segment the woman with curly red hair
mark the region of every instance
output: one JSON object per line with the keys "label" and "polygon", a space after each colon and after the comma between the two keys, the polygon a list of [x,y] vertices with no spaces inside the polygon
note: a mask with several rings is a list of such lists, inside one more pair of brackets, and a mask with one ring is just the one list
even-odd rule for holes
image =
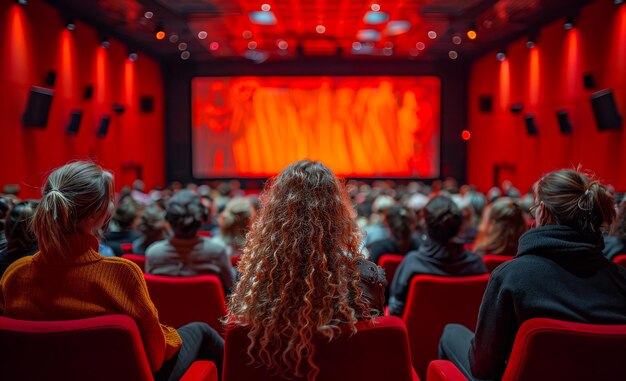
{"label": "woman with curly red hair", "polygon": [[313,380],[320,371],[313,359],[315,351],[314,338],[320,334],[332,340],[338,335],[340,324],[355,332],[355,323],[359,320],[371,322],[383,310],[385,278],[383,269],[364,259],[360,250],[361,234],[355,220],[355,214],[349,202],[343,183],[337,179],[331,170],[321,163],[304,160],[290,165],[276,177],[261,198],[261,209],[251,228],[238,266],[241,276],[229,301],[228,325],[247,325],[250,339],[248,354],[252,360],[267,368],[268,372],[287,377],[305,377]]}

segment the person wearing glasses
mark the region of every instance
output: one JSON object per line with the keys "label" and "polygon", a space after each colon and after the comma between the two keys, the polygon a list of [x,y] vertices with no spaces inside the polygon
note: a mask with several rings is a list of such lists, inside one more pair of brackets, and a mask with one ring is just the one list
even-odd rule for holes
{"label": "person wearing glasses", "polygon": [[535,204],[530,210],[536,221],[536,228],[530,230],[520,237],[516,259],[499,266],[491,275],[480,309],[475,334],[459,324],[449,324],[444,330],[439,346],[439,358],[452,360],[469,379],[500,379],[505,369],[518,329],[523,322],[531,318],[544,317],[567,321],[597,324],[626,324],[626,269],[618,267],[603,255],[602,250],[604,246],[601,228],[610,225],[615,218],[612,196],[600,182],[577,170],[566,169],[549,173],[540,179],[535,185]]}

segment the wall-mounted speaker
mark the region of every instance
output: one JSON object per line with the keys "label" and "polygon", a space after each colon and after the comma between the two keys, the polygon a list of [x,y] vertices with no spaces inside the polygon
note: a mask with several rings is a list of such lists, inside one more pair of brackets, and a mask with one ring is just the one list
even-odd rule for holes
{"label": "wall-mounted speaker", "polygon": [[140,99],[141,112],[148,113],[153,111],[154,103],[154,97],[150,96],[142,96]]}
{"label": "wall-mounted speaker", "polygon": [[527,131],[528,135],[533,136],[537,136],[538,134],[538,129],[535,120],[534,116],[531,114],[526,114],[524,118]]}
{"label": "wall-mounted speaker", "polygon": [[521,103],[516,103],[511,105],[510,110],[513,113],[520,113],[523,109],[523,104]]}
{"label": "wall-mounted speaker", "polygon": [[93,86],[91,85],[87,85],[85,88],[84,92],[83,97],[85,100],[88,100],[92,99],[93,95]]}
{"label": "wall-mounted speaker", "polygon": [[72,112],[71,110],[69,121],[67,126],[66,127],[66,133],[69,135],[74,136],[78,134],[82,117],[82,110],[73,110]]}
{"label": "wall-mounted speaker", "polygon": [[98,125],[97,135],[99,138],[103,138],[107,135],[110,123],[110,115],[103,115],[100,120],[99,127]]}
{"label": "wall-mounted speaker", "polygon": [[30,91],[25,111],[24,110],[22,121],[23,127],[32,128],[44,128],[46,127],[54,92],[54,90],[41,87],[33,86]]}
{"label": "wall-mounted speaker", "polygon": [[572,130],[572,126],[569,117],[568,112],[566,109],[562,109],[556,111],[557,120],[559,125],[560,130],[562,134],[570,134]]}
{"label": "wall-mounted speaker", "polygon": [[604,89],[592,94],[590,98],[592,108],[598,129],[603,130],[620,129],[622,126],[622,117],[618,111],[612,91],[609,89]]}
{"label": "wall-mounted speaker", "polygon": [[596,86],[594,78],[592,73],[590,72],[588,72],[583,74],[583,80],[584,88],[590,90],[596,89],[595,88]]}
{"label": "wall-mounted speaker", "polygon": [[118,103],[114,103],[112,107],[113,112],[117,114],[121,114],[125,112],[125,106],[122,104]]}
{"label": "wall-mounted speaker", "polygon": [[56,79],[56,71],[51,70],[51,71],[48,72],[45,79],[45,86],[52,87],[56,86],[55,85]]}
{"label": "wall-mounted speaker", "polygon": [[479,108],[481,112],[486,113],[491,113],[493,110],[493,97],[490,95],[483,95],[479,97]]}

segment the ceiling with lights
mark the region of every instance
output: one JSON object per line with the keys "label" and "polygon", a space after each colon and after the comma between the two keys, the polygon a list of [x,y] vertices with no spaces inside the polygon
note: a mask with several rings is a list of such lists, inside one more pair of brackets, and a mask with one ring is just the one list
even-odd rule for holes
{"label": "ceiling with lights", "polygon": [[499,48],[514,39],[524,36],[535,37],[542,25],[559,18],[575,17],[579,8],[590,0],[298,0],[92,0],[46,0],[66,15],[78,18],[95,27],[104,35],[115,37],[126,43],[130,49],[143,51],[161,60],[179,59],[200,62],[224,59],[229,60],[249,60],[259,63],[269,61],[303,59],[310,57],[339,57],[347,59],[384,59],[389,58],[434,61],[464,59],[472,59],[490,50]]}

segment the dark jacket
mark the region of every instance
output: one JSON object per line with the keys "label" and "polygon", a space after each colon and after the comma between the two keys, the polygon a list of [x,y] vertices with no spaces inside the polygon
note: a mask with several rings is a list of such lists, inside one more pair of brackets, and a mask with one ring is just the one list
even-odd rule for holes
{"label": "dark jacket", "polygon": [[34,255],[38,251],[38,247],[36,245],[30,248],[24,248],[20,246],[13,246],[9,245],[0,251],[0,279],[4,273],[9,266],[14,262],[20,258],[25,256]]}
{"label": "dark jacket", "polygon": [[384,269],[370,261],[366,260],[359,260],[358,265],[360,280],[360,285],[363,299],[371,308],[373,310],[377,311],[380,316],[384,315],[384,309],[385,297],[384,292],[387,285],[387,282]]}
{"label": "dark jacket", "polygon": [[130,243],[142,236],[137,230],[123,230],[121,231],[111,232],[111,231],[104,233],[105,241],[106,245],[112,249],[116,256],[121,257],[124,253],[121,248],[121,244]]}
{"label": "dark jacket", "polygon": [[411,240],[409,250],[407,250],[407,253],[401,253],[399,248],[396,242],[393,238],[388,238],[376,241],[367,246],[369,254],[369,260],[377,264],[379,263],[380,257],[384,254],[408,254],[408,252],[418,250],[421,244],[421,241],[419,237],[413,237]]}
{"label": "dark jacket", "polygon": [[616,256],[620,254],[626,254],[626,240],[616,236],[604,236],[604,242],[605,248],[604,246],[603,252],[606,257],[611,260]]}
{"label": "dark jacket", "polygon": [[396,271],[391,286],[389,304],[389,311],[391,315],[402,316],[408,294],[411,281],[414,276],[422,274],[429,275],[454,276],[476,275],[486,273],[487,269],[481,257],[463,248],[463,244],[451,242],[445,245],[432,240],[428,239],[420,246],[419,250],[408,253]]}
{"label": "dark jacket", "polygon": [[497,379],[501,378],[519,327],[526,320],[537,317],[551,318],[567,321],[597,324],[626,324],[626,270],[615,265],[602,254],[603,242],[600,237],[592,241],[570,227],[553,225],[536,228],[527,232],[520,238],[518,253],[515,259],[505,263],[492,272],[480,309],[475,335],[469,355],[473,376],[482,379]]}

